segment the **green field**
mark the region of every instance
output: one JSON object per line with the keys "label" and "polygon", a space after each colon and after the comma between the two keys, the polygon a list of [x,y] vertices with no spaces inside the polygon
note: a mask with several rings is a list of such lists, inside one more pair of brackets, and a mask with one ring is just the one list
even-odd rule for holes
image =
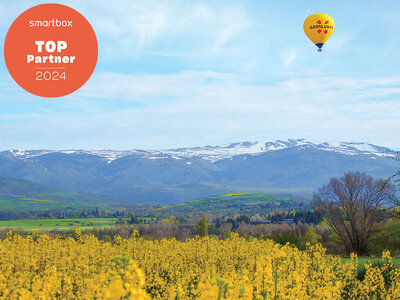
{"label": "green field", "polygon": [[[382,258],[376,257],[359,257],[358,260],[358,270],[360,271],[363,267],[363,266],[369,262],[371,262],[371,264],[383,262]],[[400,258],[396,258],[398,259],[392,259],[393,264],[400,267]],[[349,257],[343,257],[342,260],[343,263],[345,263],[351,260]]]}
{"label": "green field", "polygon": [[41,194],[37,194],[33,196],[9,197],[0,196],[0,211],[18,212],[27,211],[41,211],[58,209],[67,211],[78,210],[85,210],[98,208],[99,209],[113,209],[113,205],[115,200],[88,195],[84,194],[64,192],[58,192],[60,193]]}
{"label": "green field", "polygon": [[97,208],[100,210],[114,209],[118,207],[124,206],[124,204],[116,200],[109,197],[75,192],[61,189],[31,182],[23,180],[4,178],[0,177],[0,214],[4,214],[9,212],[18,213],[32,211],[59,210],[73,211],[82,210],[89,210]]}
{"label": "green field", "polygon": [[262,214],[280,209],[285,210],[291,209],[308,208],[309,203],[303,202],[292,197],[292,195],[267,194],[253,193],[241,193],[237,192],[228,194],[221,195],[203,198],[201,199],[168,206],[161,207],[154,209],[155,212],[175,214],[196,214],[204,212],[208,214],[226,215],[245,214]]}
{"label": "green field", "polygon": [[75,218],[73,219],[43,219],[21,220],[0,221],[0,230],[6,230],[10,229],[18,231],[20,230],[29,232],[37,229],[41,231],[62,230],[69,230],[79,226],[82,229],[90,229],[96,227],[101,227],[99,228],[114,226],[118,222],[119,218]]}

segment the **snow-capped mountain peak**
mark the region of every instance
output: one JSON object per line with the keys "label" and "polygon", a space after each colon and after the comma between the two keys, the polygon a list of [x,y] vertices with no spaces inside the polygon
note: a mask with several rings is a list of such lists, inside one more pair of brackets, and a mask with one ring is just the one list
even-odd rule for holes
{"label": "snow-capped mountain peak", "polygon": [[250,141],[233,143],[217,146],[209,146],[167,149],[163,150],[141,150],[137,149],[131,150],[12,150],[6,151],[9,156],[20,158],[22,159],[36,157],[52,153],[73,154],[85,154],[99,156],[110,162],[126,156],[133,155],[144,157],[150,159],[160,159],[169,157],[179,159],[201,158],[213,162],[223,159],[230,158],[239,155],[256,155],[268,152],[292,148],[303,149],[308,149],[312,148],[327,151],[332,151],[348,155],[368,155],[386,157],[394,157],[396,154],[388,148],[366,143],[342,142],[327,142],[320,144],[313,143],[304,139],[290,139],[286,140],[277,140],[273,142],[267,141]]}

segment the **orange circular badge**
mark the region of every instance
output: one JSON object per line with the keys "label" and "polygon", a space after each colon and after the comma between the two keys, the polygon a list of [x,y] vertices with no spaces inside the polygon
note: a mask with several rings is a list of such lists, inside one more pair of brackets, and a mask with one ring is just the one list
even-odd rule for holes
{"label": "orange circular badge", "polygon": [[67,95],[79,89],[90,77],[93,72],[97,62],[98,52],[98,46],[95,32],[87,20],[78,12],[70,7],[58,4],[43,4],[31,8],[22,13],[12,24],[5,39],[4,50],[5,61],[9,72],[15,81],[25,90],[35,95],[45,97],[59,97]]}

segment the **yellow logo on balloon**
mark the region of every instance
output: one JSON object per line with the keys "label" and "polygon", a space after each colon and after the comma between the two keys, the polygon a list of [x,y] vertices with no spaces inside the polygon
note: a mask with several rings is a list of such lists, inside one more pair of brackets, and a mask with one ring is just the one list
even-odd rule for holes
{"label": "yellow logo on balloon", "polygon": [[334,31],[335,25],[333,18],[326,14],[317,13],[319,14],[315,14],[308,16],[304,22],[303,28],[305,33],[312,42],[318,47],[318,51],[322,51],[322,47],[329,38]]}

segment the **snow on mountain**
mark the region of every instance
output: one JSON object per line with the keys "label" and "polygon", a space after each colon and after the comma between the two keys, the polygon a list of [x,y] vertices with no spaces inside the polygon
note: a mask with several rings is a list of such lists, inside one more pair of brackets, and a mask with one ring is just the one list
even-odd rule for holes
{"label": "snow on mountain", "polygon": [[10,155],[16,157],[25,158],[29,158],[36,157],[52,153],[73,154],[86,154],[98,156],[110,161],[129,155],[137,154],[142,152],[140,151],[132,151],[126,150],[128,151],[110,150],[53,150],[10,150]]}
{"label": "snow on mountain", "polygon": [[383,157],[395,157],[396,153],[388,148],[374,145],[366,143],[351,143],[341,142],[339,143],[324,143],[320,145],[323,150],[330,151],[334,151],[345,154],[350,155],[368,154]]}
{"label": "snow on mountain", "polygon": [[109,163],[115,160],[126,156],[133,155],[144,157],[150,159],[157,159],[168,158],[181,159],[200,158],[214,162],[223,159],[243,154],[252,155],[260,154],[265,152],[276,151],[289,148],[308,149],[312,148],[327,151],[332,151],[348,155],[367,155],[385,157],[393,157],[397,155],[388,148],[378,146],[366,143],[349,143],[347,142],[315,144],[304,139],[291,139],[287,140],[278,140],[274,142],[263,141],[234,143],[218,146],[211,146],[157,150],[96,150],[13,150],[7,151],[8,155],[22,159],[26,158],[30,158],[52,153],[75,154],[86,154],[98,156],[106,159]]}
{"label": "snow on mountain", "polygon": [[343,142],[337,143],[331,143],[315,144],[304,139],[290,139],[288,140],[278,140],[274,142],[244,142],[229,144],[221,146],[211,146],[188,148],[171,149],[162,151],[163,152],[174,156],[187,158],[196,157],[200,157],[207,160],[215,161],[243,154],[255,155],[267,152],[291,148],[305,149],[310,148],[341,153],[347,155],[361,155],[361,154],[385,157],[393,157],[396,155],[388,148],[387,148],[365,143],[347,143]]}

